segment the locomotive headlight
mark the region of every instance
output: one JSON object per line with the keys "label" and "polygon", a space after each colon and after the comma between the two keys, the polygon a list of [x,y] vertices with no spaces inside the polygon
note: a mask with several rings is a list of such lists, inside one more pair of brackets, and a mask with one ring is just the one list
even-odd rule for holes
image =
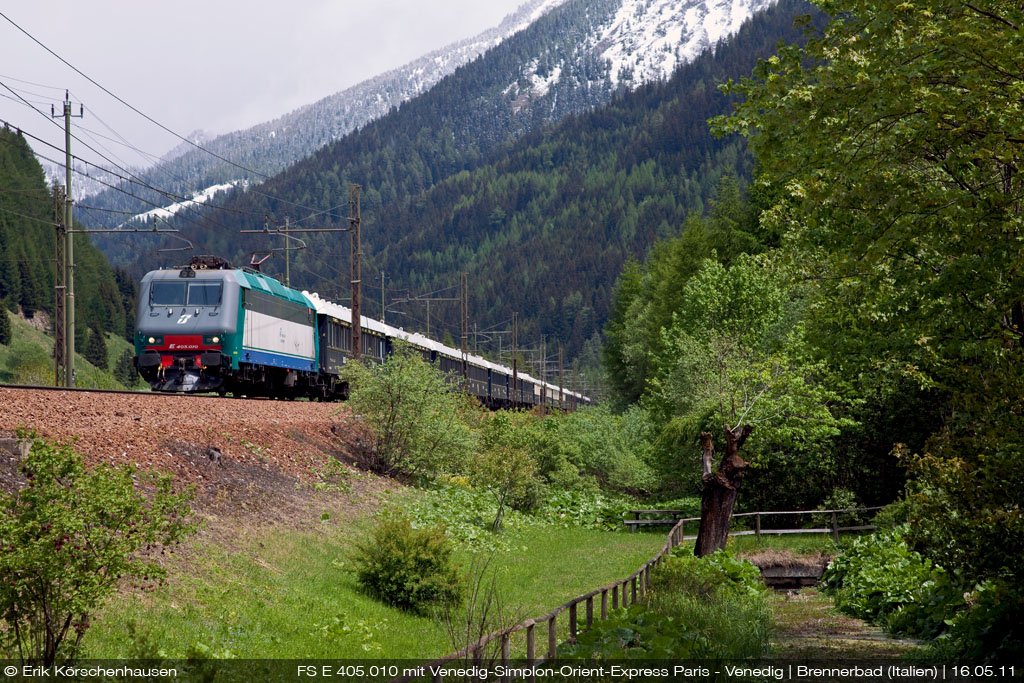
{"label": "locomotive headlight", "polygon": [[153,344],[157,343],[155,337],[152,337],[152,336],[147,339],[148,343]]}
{"label": "locomotive headlight", "polygon": [[220,342],[220,338],[218,336],[214,336],[211,340],[213,344],[217,344]]}

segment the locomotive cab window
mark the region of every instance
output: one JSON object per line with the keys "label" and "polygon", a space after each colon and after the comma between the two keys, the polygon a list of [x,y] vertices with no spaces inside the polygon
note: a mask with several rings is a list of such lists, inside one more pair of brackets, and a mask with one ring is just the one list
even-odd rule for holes
{"label": "locomotive cab window", "polygon": [[187,283],[174,281],[154,281],[151,286],[150,293],[150,301],[152,305],[165,306],[184,306],[186,302],[186,293]]}
{"label": "locomotive cab window", "polygon": [[188,284],[188,293],[187,298],[189,306],[219,306],[221,302],[222,286],[221,282],[193,282]]}
{"label": "locomotive cab window", "polygon": [[150,293],[150,304],[157,306],[220,306],[222,295],[222,282],[193,282],[189,283],[176,281],[154,281],[151,286]]}

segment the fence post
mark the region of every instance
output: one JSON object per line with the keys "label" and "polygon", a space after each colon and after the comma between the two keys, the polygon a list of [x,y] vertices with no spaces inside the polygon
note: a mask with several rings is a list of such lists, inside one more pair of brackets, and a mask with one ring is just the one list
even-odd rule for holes
{"label": "fence post", "polygon": [[601,595],[601,620],[606,620],[608,616],[608,593],[607,589],[603,589]]}
{"label": "fence post", "polygon": [[530,665],[532,666],[536,658],[535,641],[535,623],[530,623],[527,627],[526,631],[527,651],[527,659]]}
{"label": "fence post", "polygon": [[439,668],[438,672],[433,674],[432,679],[432,683],[442,683],[443,679],[443,677],[440,672]]}
{"label": "fence post", "polygon": [[569,642],[575,642],[577,634],[577,603],[573,602],[569,607]]}
{"label": "fence post", "polygon": [[835,543],[837,544],[839,543],[838,522],[837,512],[833,510],[832,513],[832,519],[833,535]]}
{"label": "fence post", "polygon": [[645,592],[649,592],[651,589],[650,583],[651,571],[651,565],[647,564],[645,567],[644,574],[645,579],[644,582],[645,588]]}
{"label": "fence post", "polygon": [[619,605],[619,588],[618,584],[615,584],[612,589],[612,610],[617,609]]}
{"label": "fence post", "polygon": [[758,511],[755,516],[755,531],[757,543],[760,544],[761,540],[761,515]]}
{"label": "fence post", "polygon": [[633,576],[631,580],[631,604],[635,603],[637,599],[637,576]]}
{"label": "fence post", "polygon": [[592,626],[593,622],[594,610],[594,603],[593,596],[587,597],[586,606],[586,629],[589,630]]}
{"label": "fence post", "polygon": [[556,624],[557,614],[551,616],[548,621],[548,659],[552,661],[556,660],[556,650],[557,646],[556,631]]}
{"label": "fence post", "polygon": [[[511,657],[510,634],[507,632],[502,634],[500,639],[501,651],[501,662],[503,666],[507,667]],[[499,678],[504,683],[510,680],[506,673]]]}

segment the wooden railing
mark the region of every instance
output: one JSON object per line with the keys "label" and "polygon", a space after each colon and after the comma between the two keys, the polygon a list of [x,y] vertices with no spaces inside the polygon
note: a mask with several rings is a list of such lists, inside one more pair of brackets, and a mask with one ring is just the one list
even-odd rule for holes
{"label": "wooden railing", "polygon": [[[695,535],[683,535],[686,522],[700,521],[698,516],[675,520],[660,551],[631,575],[572,599],[542,616],[525,620],[513,626],[489,634],[459,650],[434,660],[420,669],[424,673],[393,679],[392,683],[402,683],[430,676],[431,671],[453,662],[471,661],[474,665],[484,664],[486,648],[495,641],[499,641],[500,653],[492,657],[493,661],[507,666],[512,658],[512,640],[514,635],[525,632],[525,658],[531,668],[556,659],[558,640],[558,617],[567,615],[566,634],[570,642],[575,640],[581,625],[580,605],[583,605],[582,630],[589,630],[596,618],[607,620],[609,610],[627,606],[637,601],[638,597],[650,590],[652,569],[658,566],[667,554],[684,541],[696,539]],[[881,506],[874,507],[830,510],[736,513],[733,518],[754,516],[756,529],[730,532],[730,535],[773,534],[802,533],[833,533],[836,539],[840,531],[868,530],[875,527],[870,525],[838,527],[838,514],[879,510]],[[763,515],[831,514],[831,528],[805,529],[762,529],[760,521]],[[546,652],[538,657],[537,626],[546,628]],[[442,676],[431,676],[434,683],[440,683]],[[649,513],[661,512],[656,510],[644,510],[638,512]]]}
{"label": "wooden railing", "polygon": [[[874,529],[874,525],[839,526],[838,519],[839,514],[876,511],[883,506],[827,510],[787,511],[763,511],[733,514],[732,519],[754,517],[754,529],[731,531],[729,536],[756,535],[759,541],[762,534],[831,533],[837,543],[839,533],[845,531],[862,531]],[[631,531],[635,531],[637,526],[660,525],[680,525],[684,527],[687,522],[699,522],[699,517],[680,518],[681,510],[672,510],[643,509],[628,511],[636,517],[622,521]],[[762,529],[762,517],[776,515],[831,515],[831,522],[828,527],[806,528]],[[640,519],[642,515],[663,515],[658,519]],[[687,540],[695,539],[696,535],[683,537]]]}

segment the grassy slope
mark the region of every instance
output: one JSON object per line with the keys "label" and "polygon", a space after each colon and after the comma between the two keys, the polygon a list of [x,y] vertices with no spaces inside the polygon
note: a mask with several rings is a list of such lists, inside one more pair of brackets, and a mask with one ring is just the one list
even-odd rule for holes
{"label": "grassy slope", "polygon": [[[169,656],[181,656],[198,647],[218,656],[261,658],[299,658],[436,657],[455,649],[440,622],[393,609],[365,595],[359,588],[347,558],[353,538],[366,531],[368,516],[352,522],[323,524],[316,532],[255,528],[233,541],[230,550],[223,543],[197,542],[187,556],[173,561],[168,587],[153,594],[124,595],[111,602],[86,636],[85,645],[90,657],[152,656],[160,651]],[[612,533],[574,528],[536,527],[509,531],[514,551],[495,553],[492,562],[503,588],[504,604],[517,616],[516,621],[544,614],[564,601],[631,573],[654,554],[664,539],[659,535]],[[457,561],[465,568],[474,563],[473,553],[461,550]]]}
{"label": "grassy slope", "polygon": [[[54,382],[53,351],[53,339],[45,333],[36,329],[21,317],[4,310],[11,320],[13,336],[11,345],[0,345],[0,383],[52,386]],[[76,352],[76,386],[83,388],[124,389],[123,385],[114,378],[111,372],[98,369],[80,354]],[[108,356],[108,366],[111,370],[123,351],[134,349],[126,340],[115,335],[107,334],[106,341]],[[131,388],[146,389],[146,385],[141,382]]]}

